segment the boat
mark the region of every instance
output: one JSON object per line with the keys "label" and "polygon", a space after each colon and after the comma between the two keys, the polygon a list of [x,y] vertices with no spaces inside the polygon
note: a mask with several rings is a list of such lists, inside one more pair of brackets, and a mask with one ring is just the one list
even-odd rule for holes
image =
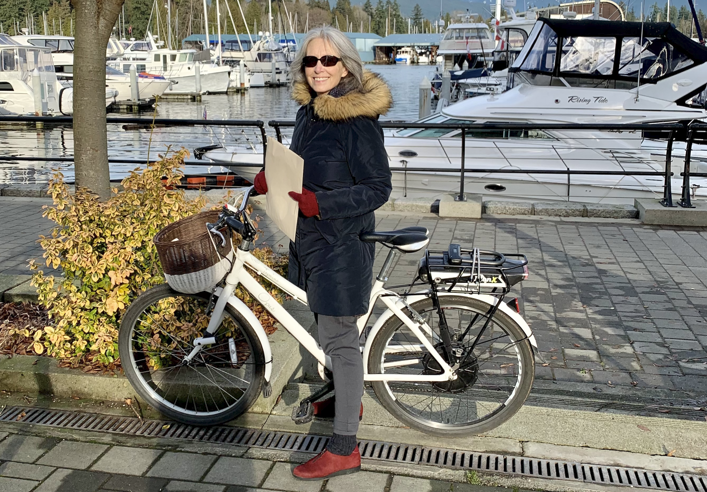
{"label": "boat", "polygon": [[[0,34],[0,115],[68,115],[73,113],[73,89],[70,84],[61,81],[57,78],[50,48],[28,44],[21,44],[18,40],[4,34]],[[114,101],[118,92],[107,87],[106,92],[106,107]]]}
{"label": "boat", "polygon": [[[533,12],[522,15],[516,15],[513,9],[509,8],[511,19],[499,24],[497,28],[497,42],[492,54],[492,64],[489,70],[485,70],[481,75],[469,74],[459,74],[456,78],[461,98],[472,97],[487,94],[498,94],[507,90],[508,69],[522,49],[537,19]],[[452,71],[452,77],[457,75]]]}
{"label": "boat", "polygon": [[[171,81],[160,75],[144,73],[137,73],[138,95],[140,99],[151,98],[156,98],[161,96],[173,85]],[[106,65],[106,82],[107,86],[114,89],[118,92],[117,100],[129,100],[132,96],[131,86],[132,86],[130,75]]]}
{"label": "boat", "polygon": [[494,47],[494,35],[486,24],[473,22],[477,14],[464,14],[460,16],[461,22],[449,24],[440,42],[437,52],[437,61],[442,71],[460,69],[466,60],[469,69],[485,67],[491,58]]}
{"label": "boat", "polygon": [[[509,69],[509,91],[466,99],[443,109],[441,113],[423,121],[439,123],[550,123],[554,124],[651,123],[689,122],[706,118],[705,104],[707,83],[707,48],[696,44],[668,23],[611,22],[592,20],[562,20],[540,18],[535,24],[523,48]],[[567,175],[533,174],[532,169],[612,171],[664,171],[666,142],[646,138],[639,132],[610,132],[583,130],[514,131],[489,129],[469,131],[466,168],[472,173],[464,184],[468,192],[519,199],[537,198],[602,203],[632,203],[633,198],[661,196],[664,178],[657,176],[574,175],[568,182]],[[406,189],[409,196],[439,196],[459,189],[458,178],[432,172],[415,172],[416,167],[460,167],[460,131],[432,130],[403,130],[385,142],[393,166],[404,160],[408,171],[397,177],[397,187]],[[672,163],[673,189],[680,190],[684,153],[678,143]],[[473,173],[473,167],[485,169],[529,170],[527,174]],[[706,172],[707,166],[696,151],[690,166],[693,172]],[[698,195],[707,195],[707,179],[693,178]]]}
{"label": "boat", "polygon": [[[458,102],[421,121],[425,123],[476,123],[599,124],[606,123],[619,124],[688,122],[707,118],[707,48],[695,43],[668,23],[611,22],[592,20],[562,20],[540,18],[535,24],[523,48],[509,69],[509,88],[505,93],[483,95]],[[635,198],[662,197],[664,177],[606,174],[576,175],[533,173],[533,170],[583,170],[606,172],[665,172],[666,142],[637,131],[561,130],[515,130],[488,128],[467,131],[465,192],[506,199],[572,201],[609,204],[632,203]],[[433,169],[461,169],[461,131],[437,128],[400,130],[386,137],[385,144],[391,167],[405,169],[393,172],[393,197],[436,198],[459,191],[459,174],[437,171]],[[680,193],[685,149],[685,142],[676,142],[671,166],[673,191]],[[695,144],[691,164],[691,172],[707,173],[707,151]],[[692,177],[696,198],[707,197],[707,179]],[[477,172],[473,169],[511,170],[515,173]]]}
{"label": "boat", "polygon": [[[67,36],[41,35],[25,35],[12,37],[21,44],[50,49],[57,77],[65,87],[70,87],[73,79],[74,53],[74,38]],[[128,75],[113,68],[106,66],[106,85],[109,89],[113,89],[117,92],[109,98],[112,100],[125,99],[131,99],[130,80]],[[140,97],[148,98],[161,96],[170,86],[171,82],[160,76],[141,74],[138,79]],[[114,60],[123,55],[124,49],[120,43],[112,39],[108,42],[107,59]]]}
{"label": "boat", "polygon": [[[173,50],[160,47],[152,35],[148,31],[145,44],[136,42],[126,48],[121,56],[107,62],[109,66],[124,73],[129,73],[130,68],[133,64],[139,73],[147,73],[162,76],[173,83],[164,93],[166,95],[172,94],[213,93],[224,93],[228,91],[231,68],[227,66],[219,66],[210,62],[208,58],[204,61],[198,61],[197,50]],[[199,74],[199,82],[197,88],[197,70]]]}
{"label": "boat", "polygon": [[396,51],[395,62],[397,64],[411,64],[415,62],[417,57],[416,51],[411,47],[403,47]]}
{"label": "boat", "polygon": [[226,47],[220,56],[224,63],[235,68],[244,64],[250,78],[250,87],[263,87],[267,85],[283,85],[289,82],[289,68],[288,53],[281,44],[276,41],[270,32],[259,32],[260,39],[254,42],[251,48],[242,50],[236,49],[237,45],[233,43]]}
{"label": "boat", "polygon": [[[62,88],[57,79],[54,69],[50,49],[42,47],[31,46],[24,46],[16,40],[4,34],[0,34],[0,115],[28,115],[32,114],[55,115],[61,114],[61,98]],[[35,99],[35,82],[32,77],[37,77],[44,97],[40,96]]]}

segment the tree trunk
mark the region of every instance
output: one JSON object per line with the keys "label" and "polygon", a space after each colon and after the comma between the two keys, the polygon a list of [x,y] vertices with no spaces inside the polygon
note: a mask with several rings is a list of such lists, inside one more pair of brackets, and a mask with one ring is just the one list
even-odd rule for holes
{"label": "tree trunk", "polygon": [[106,77],[106,47],[124,0],[70,0],[76,12],[76,28],[74,58],[74,88],[73,101],[75,164],[76,185],[87,188],[104,200],[110,197],[110,179],[107,149],[106,110],[105,101]]}

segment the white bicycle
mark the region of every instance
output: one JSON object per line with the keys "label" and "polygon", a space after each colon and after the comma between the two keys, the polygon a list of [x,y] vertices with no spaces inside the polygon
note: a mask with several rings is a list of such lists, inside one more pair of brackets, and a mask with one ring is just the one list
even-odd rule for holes
{"label": "white bicycle", "polygon": [[[390,250],[372,288],[369,311],[357,321],[363,343],[364,381],[371,384],[378,400],[395,417],[409,427],[435,435],[456,436],[485,432],[510,419],[525,402],[534,381],[534,350],[538,346],[530,328],[519,313],[517,298],[506,302],[505,297],[511,286],[528,277],[526,256],[463,249],[456,245],[437,255],[426,251],[411,287],[420,282],[425,285],[419,292],[395,292],[384,287],[398,252],[409,253],[421,250],[430,242],[426,228],[410,227],[396,231],[364,233],[361,240],[383,245]],[[248,410],[261,392],[266,397],[271,397],[272,354],[268,338],[256,315],[233,293],[240,284],[319,362],[320,375],[328,384],[294,408],[293,419],[299,423],[312,420],[312,403],[333,389],[329,361],[317,342],[254,278],[253,273],[260,275],[301,303],[307,304],[306,294],[249,253],[257,232],[245,208],[253,187],[246,189],[240,207],[225,206],[217,223],[206,226],[214,233],[228,228],[241,236],[229,274],[213,292],[182,294],[163,284],[144,292],[129,306],[120,325],[119,346],[124,372],[140,396],[156,409],[179,422],[198,425],[213,425],[228,422]],[[377,317],[370,315],[378,300],[388,308]]]}

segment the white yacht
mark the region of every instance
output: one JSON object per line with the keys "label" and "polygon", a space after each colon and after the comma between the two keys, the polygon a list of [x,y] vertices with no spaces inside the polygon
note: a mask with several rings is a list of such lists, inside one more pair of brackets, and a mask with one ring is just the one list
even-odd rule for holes
{"label": "white yacht", "polygon": [[437,51],[438,59],[441,63],[442,71],[451,70],[455,67],[462,67],[466,59],[469,69],[485,66],[486,62],[490,61],[494,47],[494,35],[485,23],[476,23],[472,21],[476,14],[466,14],[461,17],[461,22],[450,24],[444,34]]}
{"label": "white yacht", "polygon": [[[64,86],[70,86],[73,79],[74,51],[74,38],[68,36],[36,35],[14,36],[14,39],[22,44],[48,48],[51,52],[51,55],[58,78],[69,83]],[[160,96],[170,87],[171,82],[162,77],[142,73],[138,77],[139,94],[141,98],[147,98]],[[107,66],[106,71],[106,86],[118,92],[114,97],[118,100],[131,99],[130,80],[129,76],[125,74]],[[112,39],[108,43],[107,55],[108,59],[122,56],[122,45]]]}
{"label": "white yacht", "polygon": [[[483,95],[461,101],[422,121],[432,123],[491,123],[526,122],[564,124],[573,123],[651,123],[686,122],[707,118],[707,48],[694,42],[667,23],[611,22],[604,21],[539,19],[509,71],[509,90],[501,94]],[[627,176],[607,174],[613,172],[665,171],[665,142],[652,140],[637,131],[547,130],[509,130],[489,128],[470,130],[466,133],[465,190],[470,193],[524,200],[553,200],[601,203],[632,203],[635,197],[660,197],[663,190],[663,176]],[[445,169],[461,169],[461,131],[430,128],[401,130],[386,138],[385,143],[391,166],[405,170],[393,172],[394,197],[438,197],[459,191],[459,174],[441,171]],[[218,162],[256,162],[253,148],[232,152],[227,148],[205,153],[205,157]],[[673,193],[680,193],[685,143],[676,142],[671,168]],[[692,172],[707,172],[706,154],[697,149],[690,164]],[[697,198],[707,196],[707,179],[693,177]],[[577,170],[608,173],[577,175],[534,173],[552,169],[560,171]],[[250,169],[233,167],[238,173],[249,179]],[[514,171],[509,173],[479,171],[489,169]]]}
{"label": "white yacht", "polygon": [[493,61],[490,73],[482,76],[471,78],[460,78],[457,82],[465,93],[462,98],[485,94],[497,94],[505,91],[507,87],[508,69],[522,49],[536,21],[535,13],[527,13],[523,16],[516,16],[514,9],[509,9],[512,19],[498,24],[498,38],[492,55]]}
{"label": "white yacht", "polygon": [[[24,46],[9,36],[0,33],[0,115],[17,115],[40,114],[52,115],[60,114],[60,96],[62,89],[55,74],[50,49],[31,46]],[[33,76],[38,78],[41,89],[39,94],[35,94],[35,82]]]}
{"label": "white yacht", "polygon": [[[52,60],[50,48],[22,44],[7,35],[0,34],[0,115],[56,115],[73,113],[73,90],[70,86],[62,84],[57,78]],[[117,91],[110,89],[106,89],[106,106],[110,105],[115,99]]]}
{"label": "white yacht", "polygon": [[148,32],[146,42],[135,43],[126,48],[121,56],[108,61],[108,65],[124,73],[129,73],[131,65],[135,65],[138,73],[146,73],[161,76],[172,82],[171,86],[166,90],[165,94],[193,93],[197,91],[197,69],[199,73],[199,88],[201,93],[224,93],[228,91],[231,68],[227,66],[219,66],[209,62],[200,62],[195,60],[197,50],[172,50],[159,47],[150,33]]}
{"label": "white yacht", "polygon": [[[566,123],[641,123],[686,122],[707,117],[705,98],[707,79],[707,48],[696,44],[667,23],[612,22],[589,20],[538,19],[521,51],[509,70],[509,90],[499,95],[482,95],[453,104],[426,121],[435,122],[505,123],[509,122]],[[471,173],[465,182],[465,189],[472,193],[491,194],[514,198],[537,198],[609,203],[630,203],[635,197],[660,196],[664,179],[657,176],[573,175],[532,174],[533,169],[612,171],[663,171],[665,164],[665,143],[644,139],[640,132],[612,132],[576,130],[518,131],[516,130],[469,130],[466,152],[466,168]],[[409,196],[434,196],[459,189],[459,178],[438,173],[415,172],[415,167],[460,168],[460,131],[431,130],[405,130],[385,140],[392,165],[400,166],[403,160],[408,171],[397,175],[398,188],[406,186]],[[678,149],[672,162],[673,189],[679,193],[684,162]],[[528,174],[474,173],[473,169],[528,170]],[[707,195],[707,179],[694,177],[693,183],[700,186],[696,195]],[[692,171],[706,172],[707,165],[696,157],[692,162]]]}
{"label": "white yacht", "polygon": [[395,64],[411,64],[415,62],[416,57],[417,53],[412,47],[403,47],[398,50],[395,57]]}
{"label": "white yacht", "polygon": [[[224,50],[221,54],[223,62],[235,68],[243,63],[249,75],[250,87],[261,87],[267,85],[283,85],[287,83],[289,75],[289,64],[286,52],[281,44],[277,42],[269,32],[259,32],[260,39],[254,42],[252,47],[241,51],[233,42],[228,49]],[[275,77],[273,81],[273,63],[275,70]]]}

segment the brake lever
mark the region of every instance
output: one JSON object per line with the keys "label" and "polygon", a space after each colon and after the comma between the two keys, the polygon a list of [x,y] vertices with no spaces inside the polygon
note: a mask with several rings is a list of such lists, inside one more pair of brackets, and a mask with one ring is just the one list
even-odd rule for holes
{"label": "brake lever", "polygon": [[217,229],[216,228],[216,224],[208,224],[207,222],[207,230],[213,235],[220,237],[221,241],[221,247],[225,247],[226,243],[226,240],[222,233]]}

